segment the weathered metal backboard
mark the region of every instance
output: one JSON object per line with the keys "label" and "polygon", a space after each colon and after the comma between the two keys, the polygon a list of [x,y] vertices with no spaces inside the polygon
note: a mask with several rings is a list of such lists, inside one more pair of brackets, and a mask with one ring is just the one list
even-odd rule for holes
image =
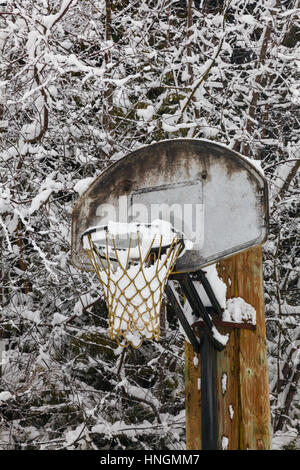
{"label": "weathered metal backboard", "polygon": [[71,257],[73,265],[80,269],[92,270],[81,244],[81,234],[90,227],[105,224],[110,220],[123,222],[136,221],[148,223],[157,218],[168,220],[193,242],[193,249],[188,251],[177,261],[176,270],[183,272],[195,271],[206,265],[264,242],[268,232],[268,194],[266,181],[260,171],[246,158],[220,144],[204,140],[186,139],[175,139],[154,144],[141,148],[114,163],[99,176],[95,180],[77,202],[72,215],[72,250]]}

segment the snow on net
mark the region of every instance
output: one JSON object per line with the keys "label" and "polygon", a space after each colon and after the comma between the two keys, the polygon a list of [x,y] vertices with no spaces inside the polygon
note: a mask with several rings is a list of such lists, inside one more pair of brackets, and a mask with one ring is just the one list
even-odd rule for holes
{"label": "snow on net", "polygon": [[130,345],[138,349],[144,340],[159,339],[160,333],[160,313],[163,294],[168,277],[175,265],[177,259],[183,252],[184,245],[182,236],[176,232],[168,222],[157,220],[150,225],[131,223],[130,224],[111,222],[105,227],[95,227],[86,231],[87,235],[83,234],[83,246],[96,273],[105,295],[108,309],[109,327],[110,338],[117,340],[118,344],[124,347]]}

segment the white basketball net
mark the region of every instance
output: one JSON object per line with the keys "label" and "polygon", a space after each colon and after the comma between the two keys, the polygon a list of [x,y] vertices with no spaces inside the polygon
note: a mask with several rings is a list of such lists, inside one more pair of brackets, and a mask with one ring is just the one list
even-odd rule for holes
{"label": "white basketball net", "polygon": [[[117,340],[118,344],[124,347],[131,345],[135,348],[139,348],[144,340],[159,339],[160,333],[160,311],[165,285],[178,257],[182,251],[183,245],[182,239],[174,231],[169,223],[158,220],[153,222],[150,226],[138,224],[125,224],[109,223],[106,230],[100,230],[83,237],[83,246],[96,273],[105,294],[109,318],[109,333],[111,338]],[[130,236],[127,249],[116,247],[116,237],[123,233]]]}

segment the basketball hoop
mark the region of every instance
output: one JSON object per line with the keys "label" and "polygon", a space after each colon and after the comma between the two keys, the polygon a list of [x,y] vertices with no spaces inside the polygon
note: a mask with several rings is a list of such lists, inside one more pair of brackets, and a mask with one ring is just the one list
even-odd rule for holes
{"label": "basketball hoop", "polygon": [[110,222],[109,225],[93,227],[85,231],[81,237],[84,249],[104,291],[108,310],[109,326],[109,334],[111,338],[116,340],[120,346],[125,347],[130,345],[136,349],[140,347],[145,339],[149,340],[154,339],[159,341],[160,331],[160,313],[162,298],[167,280],[175,265],[177,258],[183,253],[185,245],[182,234],[177,233],[168,222],[158,220],[151,224],[127,223],[120,223]]}
{"label": "basketball hoop", "polygon": [[[267,239],[269,225],[267,181],[251,160],[220,144],[206,140],[190,139],[170,139],[141,147],[108,166],[91,184],[81,196],[72,212],[71,259],[73,266],[84,271],[95,271],[105,294],[109,318],[109,334],[122,348],[130,345],[138,349],[145,340],[160,339],[160,312],[164,291],[172,307],[172,312],[183,328],[187,342],[187,360],[186,369],[190,385],[195,377],[192,356],[200,354],[201,419],[198,405],[193,398],[187,401],[187,416],[190,411],[201,421],[202,436],[201,449],[218,449],[218,410],[223,404],[217,402],[217,353],[225,349],[231,328],[246,328],[254,330],[255,325],[223,321],[223,309],[218,301],[214,287],[202,269],[224,259],[260,245]],[[243,356],[242,367],[232,377],[238,384],[245,373],[246,365],[256,371],[249,383],[260,394],[265,405],[268,399],[266,361],[262,359],[258,365],[246,354],[255,348],[262,353],[263,321],[262,282],[257,289],[257,279],[261,279],[260,259],[257,251],[240,261],[247,271],[233,280],[239,288],[234,294],[241,293],[247,295],[257,290],[254,300],[261,316],[258,334],[243,335],[242,349],[237,356]],[[186,315],[173,281],[177,283],[197,321]],[[115,220],[116,214],[126,218],[138,214],[139,223],[122,224],[108,221]],[[253,424],[256,428],[269,426],[266,411],[263,421],[254,419]],[[246,388],[242,387],[239,393],[247,405]],[[241,345],[235,336],[230,348]],[[163,221],[147,222],[161,217]],[[261,433],[256,433],[256,441],[261,438]],[[248,414],[247,406],[241,412]],[[194,426],[189,419],[188,426]],[[188,343],[193,346],[191,352]]]}

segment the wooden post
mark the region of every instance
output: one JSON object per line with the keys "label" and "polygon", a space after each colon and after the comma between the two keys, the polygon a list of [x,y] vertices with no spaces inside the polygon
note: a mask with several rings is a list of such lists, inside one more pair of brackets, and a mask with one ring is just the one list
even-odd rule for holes
{"label": "wooden post", "polygon": [[[255,449],[271,449],[271,434],[266,341],[261,247],[255,247],[218,263],[218,271],[227,286],[227,298],[240,297],[256,309],[256,330],[252,331],[248,329],[234,329],[230,334],[230,338],[225,349],[221,352],[217,352],[217,365],[218,449],[238,450]],[[186,447],[191,450],[200,449],[201,435],[201,392],[197,390],[197,376],[200,377],[200,370],[195,369],[192,359],[194,354],[190,345],[186,345]]]}
{"label": "wooden post", "polygon": [[201,450],[201,393],[200,389],[201,371],[199,355],[195,354],[192,346],[189,342],[185,341],[185,362],[186,384],[185,395],[186,393],[186,446],[187,450]]}

